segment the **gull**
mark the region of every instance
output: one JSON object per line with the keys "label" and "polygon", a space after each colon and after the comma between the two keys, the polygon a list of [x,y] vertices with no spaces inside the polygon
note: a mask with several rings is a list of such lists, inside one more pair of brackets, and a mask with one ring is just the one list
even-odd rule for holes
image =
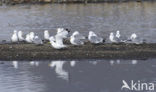
{"label": "gull", "polygon": [[24,39],[22,31],[18,31],[18,37],[19,41],[24,41]]}
{"label": "gull", "polygon": [[18,67],[18,61],[12,61],[12,63],[13,67],[17,69]]}
{"label": "gull", "polygon": [[26,36],[25,41],[26,39],[26,42],[30,43],[34,42],[30,39],[30,35],[29,32]]}
{"label": "gull", "polygon": [[111,31],[109,38],[110,41],[113,42],[117,42],[115,39],[114,33],[112,32]]}
{"label": "gull", "polygon": [[63,39],[67,38],[70,31],[68,29],[58,28],[57,30],[57,34],[55,35],[56,43],[58,44],[62,44],[63,46]]}
{"label": "gull", "polygon": [[69,76],[69,73],[63,69],[63,65],[65,64],[65,61],[52,61],[49,65],[50,67],[55,68],[55,71],[58,76],[59,77],[65,80],[68,80]]}
{"label": "gull", "polygon": [[127,41],[127,37],[123,36],[120,35],[120,31],[118,30],[117,29],[116,34],[114,38],[115,41],[117,42],[121,42],[125,43]]}
{"label": "gull", "polygon": [[144,42],[146,40],[142,39],[144,40],[138,39],[140,38],[136,35],[138,34],[132,33],[134,34],[131,34],[130,38],[127,40],[130,41],[132,43],[139,44]]}
{"label": "gull", "polygon": [[50,34],[49,36],[49,32],[50,31],[46,30],[44,32],[44,38],[45,40],[49,40]]}
{"label": "gull", "polygon": [[29,34],[30,38],[30,40],[33,42],[35,35],[35,33],[34,32],[30,32],[30,36]]}
{"label": "gull", "polygon": [[83,45],[84,43],[84,41],[81,41],[85,39],[85,37],[81,35],[78,31],[76,31],[71,35],[70,39],[70,43],[73,45]]}
{"label": "gull", "polygon": [[103,43],[104,39],[100,37],[99,37],[92,31],[90,31],[88,36],[88,40],[92,43],[96,44],[101,43]]}
{"label": "gull", "polygon": [[70,29],[58,28],[57,30],[57,34],[55,35],[60,36],[63,38],[67,38],[68,35],[70,31],[68,30]]}
{"label": "gull", "polygon": [[66,45],[62,44],[56,43],[56,40],[52,35],[49,39],[51,46],[56,49],[62,49],[68,47]]}
{"label": "gull", "polygon": [[14,30],[14,32],[11,38],[11,41],[15,43],[16,42],[18,42],[17,30]]}
{"label": "gull", "polygon": [[134,41],[132,40],[134,40],[138,37],[134,32],[132,35],[131,33],[130,40]]}
{"label": "gull", "polygon": [[120,36],[120,31],[118,29],[116,32],[116,37],[119,39],[121,35]]}
{"label": "gull", "polygon": [[34,43],[37,45],[42,45],[43,43],[41,39],[37,36],[35,36],[33,42]]}

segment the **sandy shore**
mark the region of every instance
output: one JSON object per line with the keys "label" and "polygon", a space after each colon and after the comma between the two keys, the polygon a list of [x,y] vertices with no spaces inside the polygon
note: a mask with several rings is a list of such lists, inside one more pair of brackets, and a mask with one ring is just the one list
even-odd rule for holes
{"label": "sandy shore", "polygon": [[37,46],[34,44],[1,44],[0,47],[0,60],[45,60],[64,59],[141,59],[156,58],[156,44],[142,44],[138,45],[134,44],[105,44],[97,45],[87,44],[83,46],[76,46],[68,45],[70,46],[66,49],[60,50],[53,49],[50,44],[45,44],[42,46]]}

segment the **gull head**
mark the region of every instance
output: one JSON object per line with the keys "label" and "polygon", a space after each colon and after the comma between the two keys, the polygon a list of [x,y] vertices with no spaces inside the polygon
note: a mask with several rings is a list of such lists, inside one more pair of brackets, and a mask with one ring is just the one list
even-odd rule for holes
{"label": "gull head", "polygon": [[57,28],[57,34],[63,32],[65,30],[62,28]]}
{"label": "gull head", "polygon": [[118,29],[116,33],[119,34],[120,34],[120,31]]}
{"label": "gull head", "polygon": [[45,34],[49,34],[48,30],[45,30],[44,32]]}
{"label": "gull head", "polygon": [[67,31],[69,34],[70,30],[67,28],[63,30]]}
{"label": "gull head", "polygon": [[97,36],[93,31],[89,31],[89,36]]}
{"label": "gull head", "polygon": [[14,30],[14,33],[17,33],[17,30]]}
{"label": "gull head", "polygon": [[22,35],[22,31],[18,31],[18,35]]}
{"label": "gull head", "polygon": [[22,34],[22,31],[17,32],[21,34]]}
{"label": "gull head", "polygon": [[34,36],[34,32],[30,32],[30,35],[33,36]]}
{"label": "gull head", "polygon": [[110,36],[114,36],[114,33],[112,32],[111,31]]}
{"label": "gull head", "polygon": [[73,34],[73,36],[78,35],[80,33],[77,31],[76,30]]}

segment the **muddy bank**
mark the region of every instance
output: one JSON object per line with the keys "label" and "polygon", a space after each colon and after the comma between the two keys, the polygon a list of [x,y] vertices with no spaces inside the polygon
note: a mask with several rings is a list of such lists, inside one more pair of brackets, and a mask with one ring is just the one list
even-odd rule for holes
{"label": "muddy bank", "polygon": [[31,4],[30,3],[34,4],[38,4],[53,3],[86,3],[84,4],[89,3],[102,3],[106,2],[110,3],[117,2],[129,2],[133,1],[137,2],[150,1],[156,1],[154,0],[0,0],[0,4],[2,5],[3,4],[8,4],[12,5],[17,4],[29,4],[27,3]]}
{"label": "muddy bank", "polygon": [[142,44],[138,45],[134,44],[107,44],[95,45],[89,44],[82,46],[76,46],[68,45],[70,46],[66,49],[60,50],[53,49],[50,45],[51,44],[45,44],[42,46],[37,46],[33,44],[1,44],[0,47],[0,60],[45,60],[64,59],[141,59],[156,58],[156,44]]}

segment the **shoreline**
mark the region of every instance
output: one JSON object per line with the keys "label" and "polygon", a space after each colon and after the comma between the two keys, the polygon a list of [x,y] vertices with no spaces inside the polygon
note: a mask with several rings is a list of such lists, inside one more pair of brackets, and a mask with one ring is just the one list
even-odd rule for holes
{"label": "shoreline", "polygon": [[8,61],[15,60],[22,60],[20,61],[27,60],[49,60],[68,59],[143,59],[156,58],[156,43],[146,44],[138,44],[140,45],[134,44],[122,44],[124,43],[118,44],[107,44],[109,43],[97,45],[89,44],[89,43],[83,46],[76,46],[68,45],[68,47],[67,49],[59,50],[52,48],[50,44],[45,44],[42,46],[37,46],[34,44],[25,44],[19,43],[21,44],[0,44],[0,52],[1,50],[0,56],[0,60],[4,60]]}
{"label": "shoreline", "polygon": [[0,1],[0,5],[6,4],[7,5],[25,4],[88,4],[86,3],[90,4],[91,2],[91,4],[106,3],[121,3],[136,2],[155,2],[156,0],[9,0],[11,1],[7,0],[9,1],[5,0],[7,1],[2,2],[4,1]]}

